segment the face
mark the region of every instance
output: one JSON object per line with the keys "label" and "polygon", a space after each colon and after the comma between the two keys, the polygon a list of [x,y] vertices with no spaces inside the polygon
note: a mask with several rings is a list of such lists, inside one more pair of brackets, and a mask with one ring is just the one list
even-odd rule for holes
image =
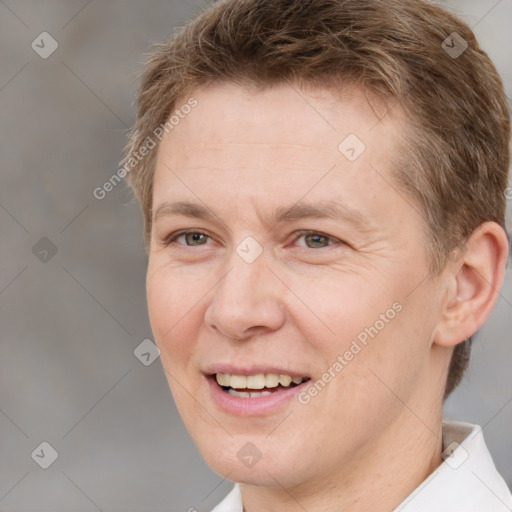
{"label": "face", "polygon": [[380,120],[361,92],[348,91],[340,98],[320,89],[306,91],[287,85],[256,92],[234,85],[220,85],[194,93],[198,105],[160,143],[154,182],[153,210],[154,219],[147,277],[147,295],[151,325],[173,396],[184,422],[210,467],[230,480],[263,485],[299,485],[352,466],[404,429],[411,416],[402,403],[417,400],[418,414],[432,387],[432,340],[439,317],[440,290],[430,273],[422,218],[414,204],[393,184],[392,171],[397,138],[406,127],[395,109]]}

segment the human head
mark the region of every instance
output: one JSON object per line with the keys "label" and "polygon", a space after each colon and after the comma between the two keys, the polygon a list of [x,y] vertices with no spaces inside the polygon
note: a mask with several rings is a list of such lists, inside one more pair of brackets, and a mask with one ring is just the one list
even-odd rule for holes
{"label": "human head", "polygon": [[[463,247],[470,234],[483,222],[492,221],[504,226],[510,131],[508,107],[499,75],[467,25],[445,10],[428,2],[391,0],[367,2],[353,0],[285,1],[228,0],[216,3],[169,41],[157,46],[147,65],[140,89],[137,120],[128,145],[125,165],[169,119],[200,88],[213,83],[233,83],[263,89],[287,82],[328,88],[339,93],[349,86],[359,87],[373,102],[383,101],[391,112],[396,104],[406,113],[410,129],[396,155],[394,183],[419,206],[424,216],[426,240],[432,271],[439,272],[453,252]],[[132,166],[128,176],[144,212],[146,242],[151,237],[152,187],[157,151],[152,151]],[[455,347],[445,393],[446,397],[459,382],[469,360],[468,340]],[[443,42],[455,33],[469,46],[455,58],[448,53]]]}

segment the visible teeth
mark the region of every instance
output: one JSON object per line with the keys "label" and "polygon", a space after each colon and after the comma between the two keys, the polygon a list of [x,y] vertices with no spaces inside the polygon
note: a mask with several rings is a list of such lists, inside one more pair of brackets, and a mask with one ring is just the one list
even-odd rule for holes
{"label": "visible teeth", "polygon": [[253,389],[262,389],[264,388],[266,383],[266,379],[264,374],[259,374],[255,375],[247,376],[247,387]]}
{"label": "visible teeth", "polygon": [[229,394],[232,396],[234,396],[242,398],[248,398],[250,397],[250,393],[248,392],[239,392],[235,390],[230,388],[228,391],[228,395]]}
{"label": "visible teeth", "polygon": [[217,373],[216,376],[217,383],[221,386],[225,387],[230,385],[230,376],[229,374]]}
{"label": "visible teeth", "polygon": [[267,396],[272,394],[272,392],[268,391],[264,391],[260,392],[251,392],[250,394],[251,398],[253,398],[261,396]]}
{"label": "visible teeth", "polygon": [[247,377],[245,376],[235,375],[231,375],[230,377],[230,381],[229,386],[233,388],[242,389],[247,387]]}
{"label": "visible teeth", "polygon": [[267,396],[273,394],[269,391],[253,392],[240,392],[230,388],[227,392],[229,395],[241,398],[254,398],[262,396]]}
{"label": "visible teeth", "polygon": [[270,373],[265,376],[265,386],[268,388],[273,388],[278,386],[279,384],[279,376],[276,374]]}
{"label": "visible teeth", "polygon": [[282,386],[286,386],[285,387],[290,385],[292,381],[292,377],[288,375],[279,375],[279,382]]}
{"label": "visible teeth", "polygon": [[266,374],[257,374],[248,376],[238,375],[234,375],[223,373],[216,373],[216,379],[218,384],[223,387],[227,387],[237,389],[245,389],[258,390],[266,388],[274,388],[280,385],[287,388],[292,382],[297,385],[307,379],[304,377],[293,377],[289,375],[282,374],[280,375],[272,373]]}

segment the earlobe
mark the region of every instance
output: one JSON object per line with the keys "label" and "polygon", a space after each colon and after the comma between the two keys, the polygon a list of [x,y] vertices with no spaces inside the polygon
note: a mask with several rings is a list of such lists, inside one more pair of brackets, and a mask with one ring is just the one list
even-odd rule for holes
{"label": "earlobe", "polygon": [[451,278],[451,284],[448,291],[439,324],[434,337],[434,343],[447,347],[454,346],[475,334],[482,326],[489,316],[497,301],[504,277],[506,263],[508,255],[508,241],[506,233],[500,225],[494,222],[486,222],[478,227],[470,237]]}

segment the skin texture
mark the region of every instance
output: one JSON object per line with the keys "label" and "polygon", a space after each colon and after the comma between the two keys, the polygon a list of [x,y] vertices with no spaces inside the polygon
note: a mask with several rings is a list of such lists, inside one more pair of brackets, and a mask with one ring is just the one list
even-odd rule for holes
{"label": "skin texture", "polygon": [[[494,223],[483,224],[468,243],[467,251],[450,260],[442,274],[431,275],[425,241],[425,224],[417,206],[394,185],[391,173],[396,142],[408,125],[398,107],[387,113],[384,105],[371,107],[363,93],[349,89],[339,98],[324,90],[285,85],[259,91],[224,83],[193,93],[199,104],[160,144],[154,184],[153,212],[166,202],[189,201],[207,207],[215,215],[211,220],[161,213],[154,219],[147,277],[147,294],[150,319],[168,382],[184,422],[210,468],[230,480],[241,482],[245,511],[392,510],[441,463],[442,396],[452,347],[477,330],[489,315],[502,282],[508,243],[502,229]],[[204,372],[208,364],[223,363],[246,367],[270,365],[318,380],[364,329],[374,325],[397,302],[402,310],[306,405],[294,400],[270,414],[246,417],[229,414],[214,405]],[[355,219],[303,218],[275,224],[270,219],[276,208],[331,201],[358,213]],[[356,134],[367,148],[356,160],[350,162],[337,147],[350,134]],[[235,250],[248,235],[254,238],[264,251],[253,263],[246,263]],[[250,441],[263,455],[253,467],[247,467],[236,455]],[[181,236],[166,246],[169,235],[184,229],[198,230],[208,236]],[[319,232],[328,238],[297,234],[299,229]]]}

